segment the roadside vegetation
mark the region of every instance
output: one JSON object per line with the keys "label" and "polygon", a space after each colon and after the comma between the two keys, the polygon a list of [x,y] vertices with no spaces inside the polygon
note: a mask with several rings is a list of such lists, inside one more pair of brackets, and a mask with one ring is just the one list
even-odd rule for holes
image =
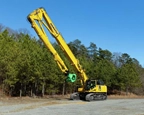
{"label": "roadside vegetation", "polygon": [[[0,84],[0,96],[6,95],[13,96],[40,96],[56,94],[68,94],[74,92],[79,84],[79,77],[76,83],[65,83],[65,77],[58,67],[51,54],[46,48],[40,39],[36,39],[35,37],[31,37],[27,30],[23,29],[18,31],[15,31],[0,24]],[[70,48],[79,61],[85,70],[89,78],[94,79],[102,79],[108,87],[108,94],[121,93],[123,90],[127,94],[130,92],[139,95],[144,95],[144,69],[136,58],[132,57],[127,53],[112,52],[107,49],[103,49],[99,47],[97,47],[96,43],[91,42],[87,48],[80,40],[76,39],[76,40],[72,41],[68,44]],[[62,51],[56,42],[52,43],[55,48],[59,53],[70,70],[74,72],[73,68]]]}

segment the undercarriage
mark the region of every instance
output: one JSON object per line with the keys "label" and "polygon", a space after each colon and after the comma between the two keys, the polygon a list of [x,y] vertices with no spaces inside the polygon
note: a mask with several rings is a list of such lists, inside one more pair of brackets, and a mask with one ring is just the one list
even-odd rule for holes
{"label": "undercarriage", "polygon": [[88,101],[103,100],[106,100],[107,98],[107,93],[98,93],[84,92],[85,93],[81,92],[76,92],[70,95],[70,97],[71,100],[80,100],[78,99]]}

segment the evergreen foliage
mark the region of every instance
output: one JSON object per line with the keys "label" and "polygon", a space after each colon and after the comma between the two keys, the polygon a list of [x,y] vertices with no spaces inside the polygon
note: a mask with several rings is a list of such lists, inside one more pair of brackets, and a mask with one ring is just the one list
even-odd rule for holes
{"label": "evergreen foliage", "polygon": [[[33,38],[29,35],[25,33],[19,32],[21,33],[11,33],[7,30],[1,29],[0,34],[0,86],[4,93],[13,96],[23,96],[30,95],[28,96],[40,95],[44,96],[46,94],[57,94],[68,93],[73,92],[79,83],[78,81],[74,83],[65,83],[65,75],[61,72],[49,51],[39,39]],[[144,90],[144,69],[135,58],[131,58],[127,53],[120,54],[116,53],[112,53],[108,50],[104,50],[101,48],[97,48],[96,43],[90,43],[89,47],[85,47],[80,40],[76,39],[68,44],[70,48],[74,54],[80,62],[89,78],[94,79],[102,79],[107,86],[109,91],[112,90],[121,90],[133,92],[139,94]],[[53,45],[63,59],[69,69],[73,72],[75,71],[71,64],[65,55],[57,44],[58,43],[53,43]],[[67,86],[66,87],[64,92],[63,86]],[[139,90],[134,90],[137,88]]]}

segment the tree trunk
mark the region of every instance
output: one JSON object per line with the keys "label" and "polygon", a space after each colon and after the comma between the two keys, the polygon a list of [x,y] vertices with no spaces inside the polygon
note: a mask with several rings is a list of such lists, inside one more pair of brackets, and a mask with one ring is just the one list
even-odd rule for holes
{"label": "tree trunk", "polygon": [[27,95],[27,88],[26,83],[24,87],[24,93],[26,97]]}
{"label": "tree trunk", "polygon": [[22,97],[22,82],[20,85],[20,97]]}
{"label": "tree trunk", "polygon": [[22,89],[20,89],[20,97],[22,97]]}
{"label": "tree trunk", "polygon": [[32,87],[32,97],[34,97],[35,99],[36,93],[35,83]]}
{"label": "tree trunk", "polygon": [[33,88],[34,90],[33,86],[33,82],[31,85],[31,89],[30,94],[31,92],[31,97],[33,97]]}
{"label": "tree trunk", "polygon": [[128,86],[126,86],[126,97],[128,94]]}
{"label": "tree trunk", "polygon": [[2,97],[4,94],[4,84],[2,84]]}
{"label": "tree trunk", "polygon": [[42,97],[44,97],[45,93],[45,83],[43,83],[42,86]]}
{"label": "tree trunk", "polygon": [[62,94],[64,97],[65,93],[65,80],[63,84],[63,89]]}
{"label": "tree trunk", "polygon": [[33,96],[33,92],[31,87],[31,98]]}
{"label": "tree trunk", "polygon": [[34,86],[35,92],[35,96],[38,96],[38,89],[37,80],[35,83],[35,88]]}
{"label": "tree trunk", "polygon": [[11,98],[12,94],[12,90],[13,90],[11,86],[10,88],[9,95]]}

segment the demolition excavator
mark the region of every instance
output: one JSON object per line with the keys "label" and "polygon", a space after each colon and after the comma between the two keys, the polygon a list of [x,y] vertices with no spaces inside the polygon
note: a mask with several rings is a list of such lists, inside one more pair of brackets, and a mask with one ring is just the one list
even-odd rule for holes
{"label": "demolition excavator", "polygon": [[[69,47],[60,33],[55,26],[44,8],[38,8],[28,15],[27,18],[30,23],[32,27],[35,31],[39,37],[43,42],[47,48],[52,54],[54,57],[54,59],[57,63],[59,67],[66,77],[66,81],[71,82],[75,82],[79,76],[81,87],[78,88],[77,92],[72,93],[70,96],[70,98],[71,100],[80,99],[88,101],[91,101],[99,99],[102,100],[106,100],[107,98],[107,87],[103,82],[102,80],[97,80],[89,79],[84,70],[80,64],[78,60],[70,49]],[[76,74],[70,72],[68,68],[58,53],[53,46],[49,40],[47,33],[47,30],[53,36],[60,47],[67,57],[71,64],[75,69]]]}

